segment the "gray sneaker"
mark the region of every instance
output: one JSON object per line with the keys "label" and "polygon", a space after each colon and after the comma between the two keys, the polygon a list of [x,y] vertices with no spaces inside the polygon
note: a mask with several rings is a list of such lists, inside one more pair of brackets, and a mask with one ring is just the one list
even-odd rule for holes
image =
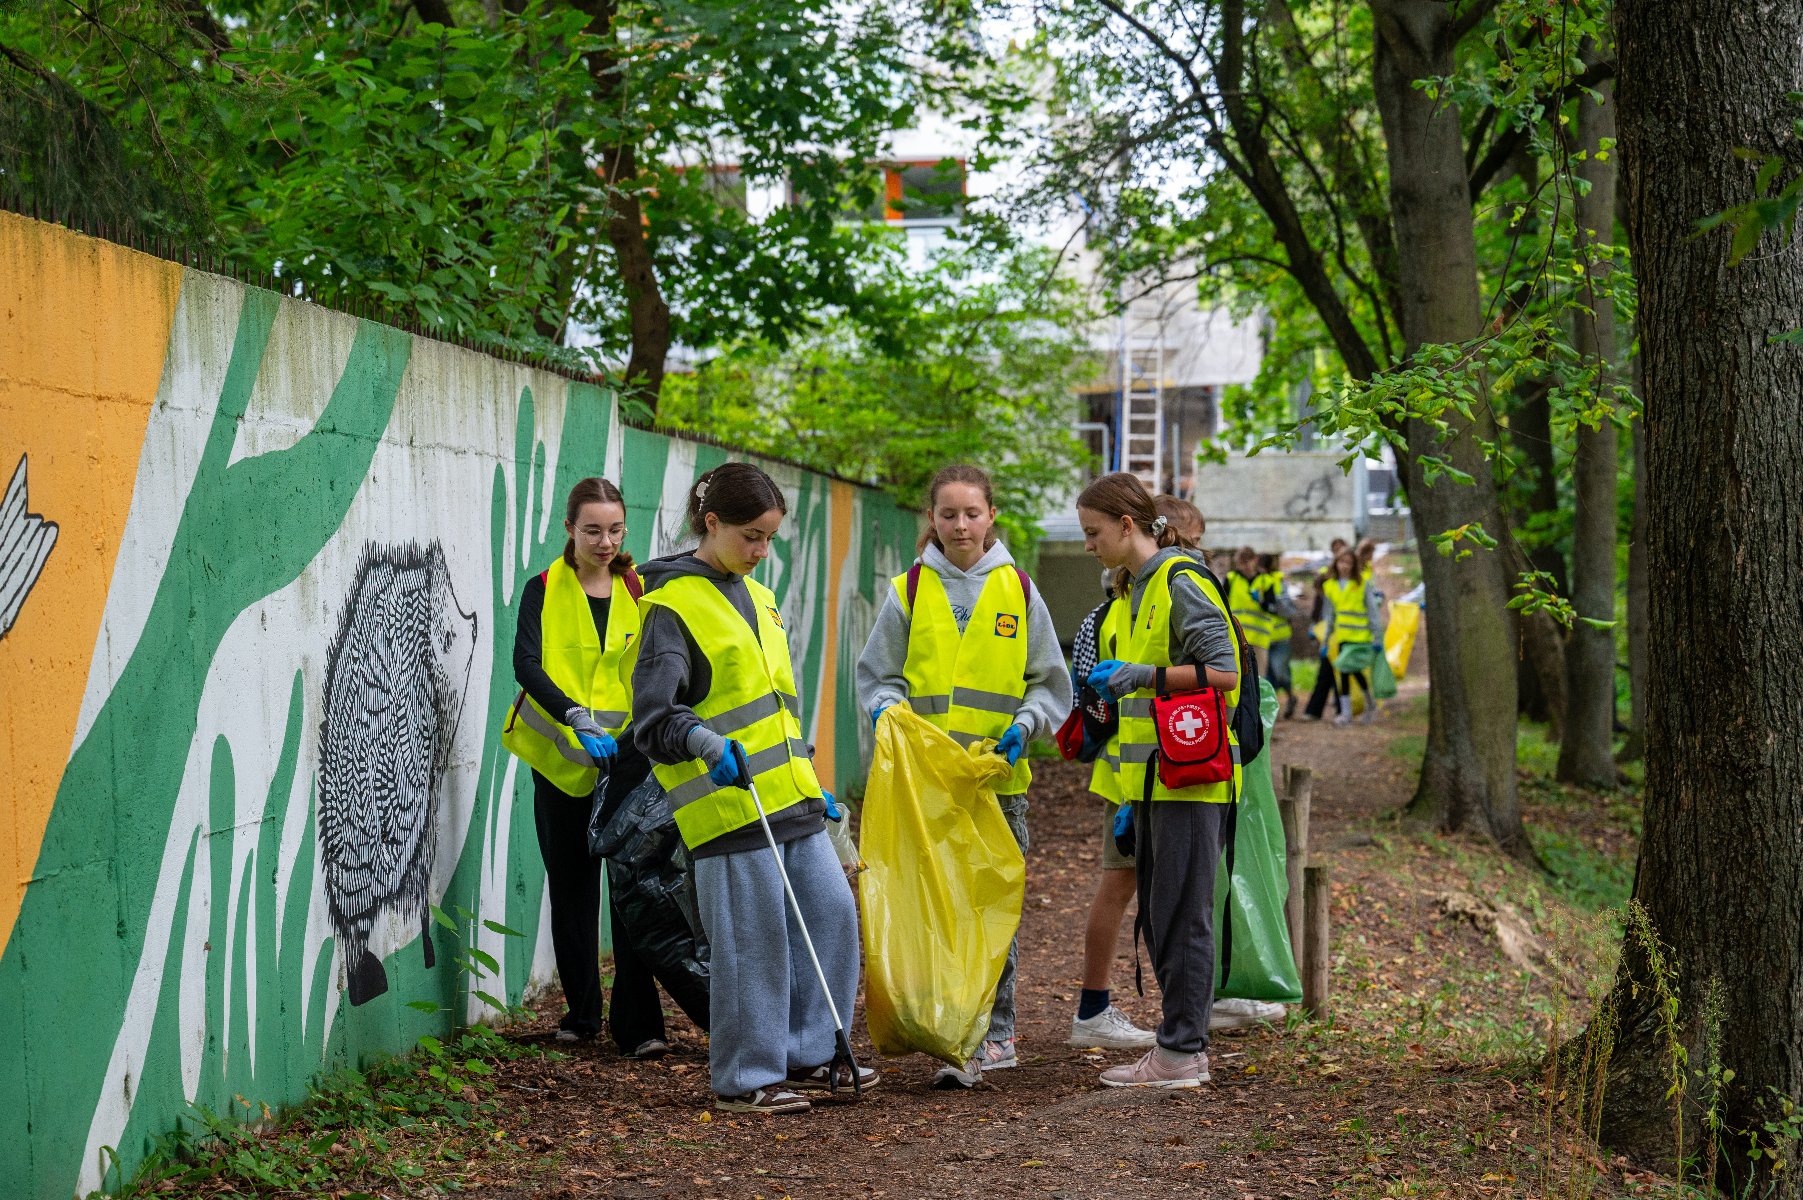
{"label": "gray sneaker", "polygon": [[808,1112],[812,1106],[807,1098],[785,1088],[773,1086],[734,1096],[715,1095],[715,1107],[723,1111],[746,1112],[770,1115]]}
{"label": "gray sneaker", "polygon": [[1088,1018],[1073,1020],[1069,1045],[1080,1048],[1099,1048],[1119,1050],[1147,1050],[1156,1044],[1156,1034],[1152,1031],[1139,1027],[1118,1007],[1111,1005],[1101,1012]]}
{"label": "gray sneaker", "polygon": [[942,1066],[936,1071],[931,1080],[931,1086],[938,1090],[965,1089],[974,1088],[981,1079],[982,1068],[980,1055],[967,1061],[961,1068],[948,1065]]}
{"label": "gray sneaker", "polygon": [[999,1041],[986,1040],[982,1045],[976,1059],[982,1072],[1019,1067],[1019,1063],[1017,1055],[1015,1038],[1010,1037]]}
{"label": "gray sneaker", "polygon": [[1210,1014],[1209,1025],[1210,1031],[1251,1028],[1263,1025],[1283,1026],[1286,1016],[1285,1006],[1279,1003],[1237,998],[1215,1000]]}
{"label": "gray sneaker", "polygon": [[1192,1055],[1178,1055],[1155,1046],[1135,1063],[1106,1069],[1099,1078],[1104,1085],[1114,1087],[1148,1087],[1166,1089],[1195,1088],[1210,1080],[1207,1055],[1203,1052]]}

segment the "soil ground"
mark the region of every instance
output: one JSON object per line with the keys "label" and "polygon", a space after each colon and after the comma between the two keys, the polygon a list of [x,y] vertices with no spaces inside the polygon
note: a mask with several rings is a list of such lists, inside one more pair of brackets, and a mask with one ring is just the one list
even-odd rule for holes
{"label": "soil ground", "polygon": [[[1570,869],[1563,884],[1474,844],[1404,830],[1392,817],[1411,789],[1425,725],[1425,697],[1415,676],[1374,726],[1280,721],[1272,747],[1275,771],[1300,763],[1315,771],[1310,855],[1332,868],[1333,992],[1330,1020],[1215,1037],[1210,1085],[1184,1093],[1100,1088],[1097,1071],[1128,1056],[1087,1052],[1066,1045],[1079,985],[1083,925],[1099,866],[1099,809],[1081,770],[1060,762],[1036,764],[1018,995],[1020,1069],[994,1073],[972,1092],[942,1092],[927,1085],[936,1064],[923,1056],[880,1061],[860,1036],[859,1051],[884,1080],[861,1104],[820,1104],[808,1115],[760,1119],[711,1111],[705,1039],[678,1014],[670,1019],[675,1054],[654,1064],[627,1062],[603,1041],[562,1059],[530,1058],[499,1067],[499,1084],[515,1117],[505,1136],[525,1153],[488,1163],[478,1195],[493,1200],[533,1198],[1138,1196],[1175,1194],[1234,1197],[1598,1195],[1639,1194],[1657,1185],[1582,1141],[1551,1134],[1539,1063],[1549,1039],[1580,1028],[1596,979],[1605,978],[1616,926],[1582,905],[1631,859],[1631,799],[1571,796],[1523,777],[1529,820]],[[1157,1023],[1156,993],[1134,996],[1130,939],[1124,939],[1114,978],[1116,1001],[1145,1026]],[[1502,933],[1449,913],[1457,894],[1477,900],[1478,919]],[[551,1007],[517,1036],[548,1040],[555,1018]]]}

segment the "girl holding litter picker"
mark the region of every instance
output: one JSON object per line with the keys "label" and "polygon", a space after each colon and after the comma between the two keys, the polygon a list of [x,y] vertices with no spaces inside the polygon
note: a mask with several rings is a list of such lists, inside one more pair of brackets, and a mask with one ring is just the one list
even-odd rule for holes
{"label": "girl holding litter picker", "polygon": [[[1057,634],[1042,597],[993,532],[997,514],[990,477],[976,466],[960,465],[941,469],[929,485],[927,523],[913,568],[895,579],[856,668],[859,699],[877,722],[885,708],[902,703],[964,745],[995,738],[995,752],[1006,757],[1013,773],[996,788],[1003,814],[1023,851],[1028,847],[1027,794],[1032,775],[1024,752],[1032,739],[1051,736],[1070,709],[1072,692]],[[943,1066],[932,1080],[937,1087],[973,1087],[982,1073],[1016,1067],[1015,1016],[1016,945],[1011,945],[998,985],[988,1030],[977,1056],[960,1068]]]}
{"label": "girl holding litter picker", "polygon": [[[645,564],[644,628],[633,668],[635,743],[650,759],[692,857],[699,913],[711,943],[710,1074],[717,1108],[770,1115],[808,1111],[809,1094],[876,1086],[878,1074],[835,1054],[853,1012],[859,976],[859,933],[853,897],[826,831],[825,816],[833,802],[815,775],[803,730],[787,637],[775,595],[749,575],[768,554],[788,508],[782,492],[766,473],[751,464],[729,462],[704,474],[690,491],[687,523],[700,542],[695,550]],[[819,976],[809,958],[808,938],[819,958]],[[791,909],[779,861],[794,892]]]}

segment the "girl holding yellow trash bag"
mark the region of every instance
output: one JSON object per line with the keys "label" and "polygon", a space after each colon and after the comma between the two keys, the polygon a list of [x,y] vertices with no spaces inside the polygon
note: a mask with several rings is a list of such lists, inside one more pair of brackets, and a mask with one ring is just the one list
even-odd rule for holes
{"label": "girl holding yellow trash bag", "polygon": [[853,896],[825,828],[825,815],[834,803],[816,777],[805,741],[787,636],[774,593],[748,576],[767,556],[788,507],[771,478],[752,464],[728,462],[704,474],[689,492],[688,527],[701,541],[695,550],[645,564],[644,625],[633,670],[635,743],[650,759],[693,860],[696,897],[710,945],[710,1077],[718,1109],[763,1114],[806,1112],[811,1093],[875,1087],[878,1073],[834,1055],[855,1003],[859,972],[859,930]]}
{"label": "girl holding yellow trash bag", "polygon": [[[1028,844],[1027,793],[1032,774],[1024,752],[1032,739],[1051,736],[1070,709],[1072,693],[1058,637],[1043,599],[994,534],[996,511],[989,475],[975,466],[957,465],[940,469],[929,486],[928,523],[915,565],[894,580],[856,669],[859,700],[876,722],[885,708],[902,703],[964,745],[996,738],[995,752],[1006,757],[1012,773],[995,788],[1002,812],[1024,853]],[[998,984],[987,1034],[978,1054],[962,1068],[946,1066],[934,1076],[935,1087],[974,1086],[982,1072],[1017,1067],[1014,990],[1018,953],[1012,945]]]}

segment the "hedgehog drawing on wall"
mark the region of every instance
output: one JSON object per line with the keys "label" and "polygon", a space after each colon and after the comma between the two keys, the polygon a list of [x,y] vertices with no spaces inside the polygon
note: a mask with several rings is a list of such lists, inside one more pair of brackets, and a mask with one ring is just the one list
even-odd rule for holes
{"label": "hedgehog drawing on wall", "polygon": [[320,726],[317,825],[323,879],[330,916],[342,949],[350,1004],[358,1006],[383,994],[389,986],[382,962],[369,948],[370,931],[384,910],[418,922],[426,967],[434,966],[429,888],[436,843],[437,792],[448,763],[475,647],[477,617],[459,608],[441,545],[366,543],[327,654],[323,718]]}

